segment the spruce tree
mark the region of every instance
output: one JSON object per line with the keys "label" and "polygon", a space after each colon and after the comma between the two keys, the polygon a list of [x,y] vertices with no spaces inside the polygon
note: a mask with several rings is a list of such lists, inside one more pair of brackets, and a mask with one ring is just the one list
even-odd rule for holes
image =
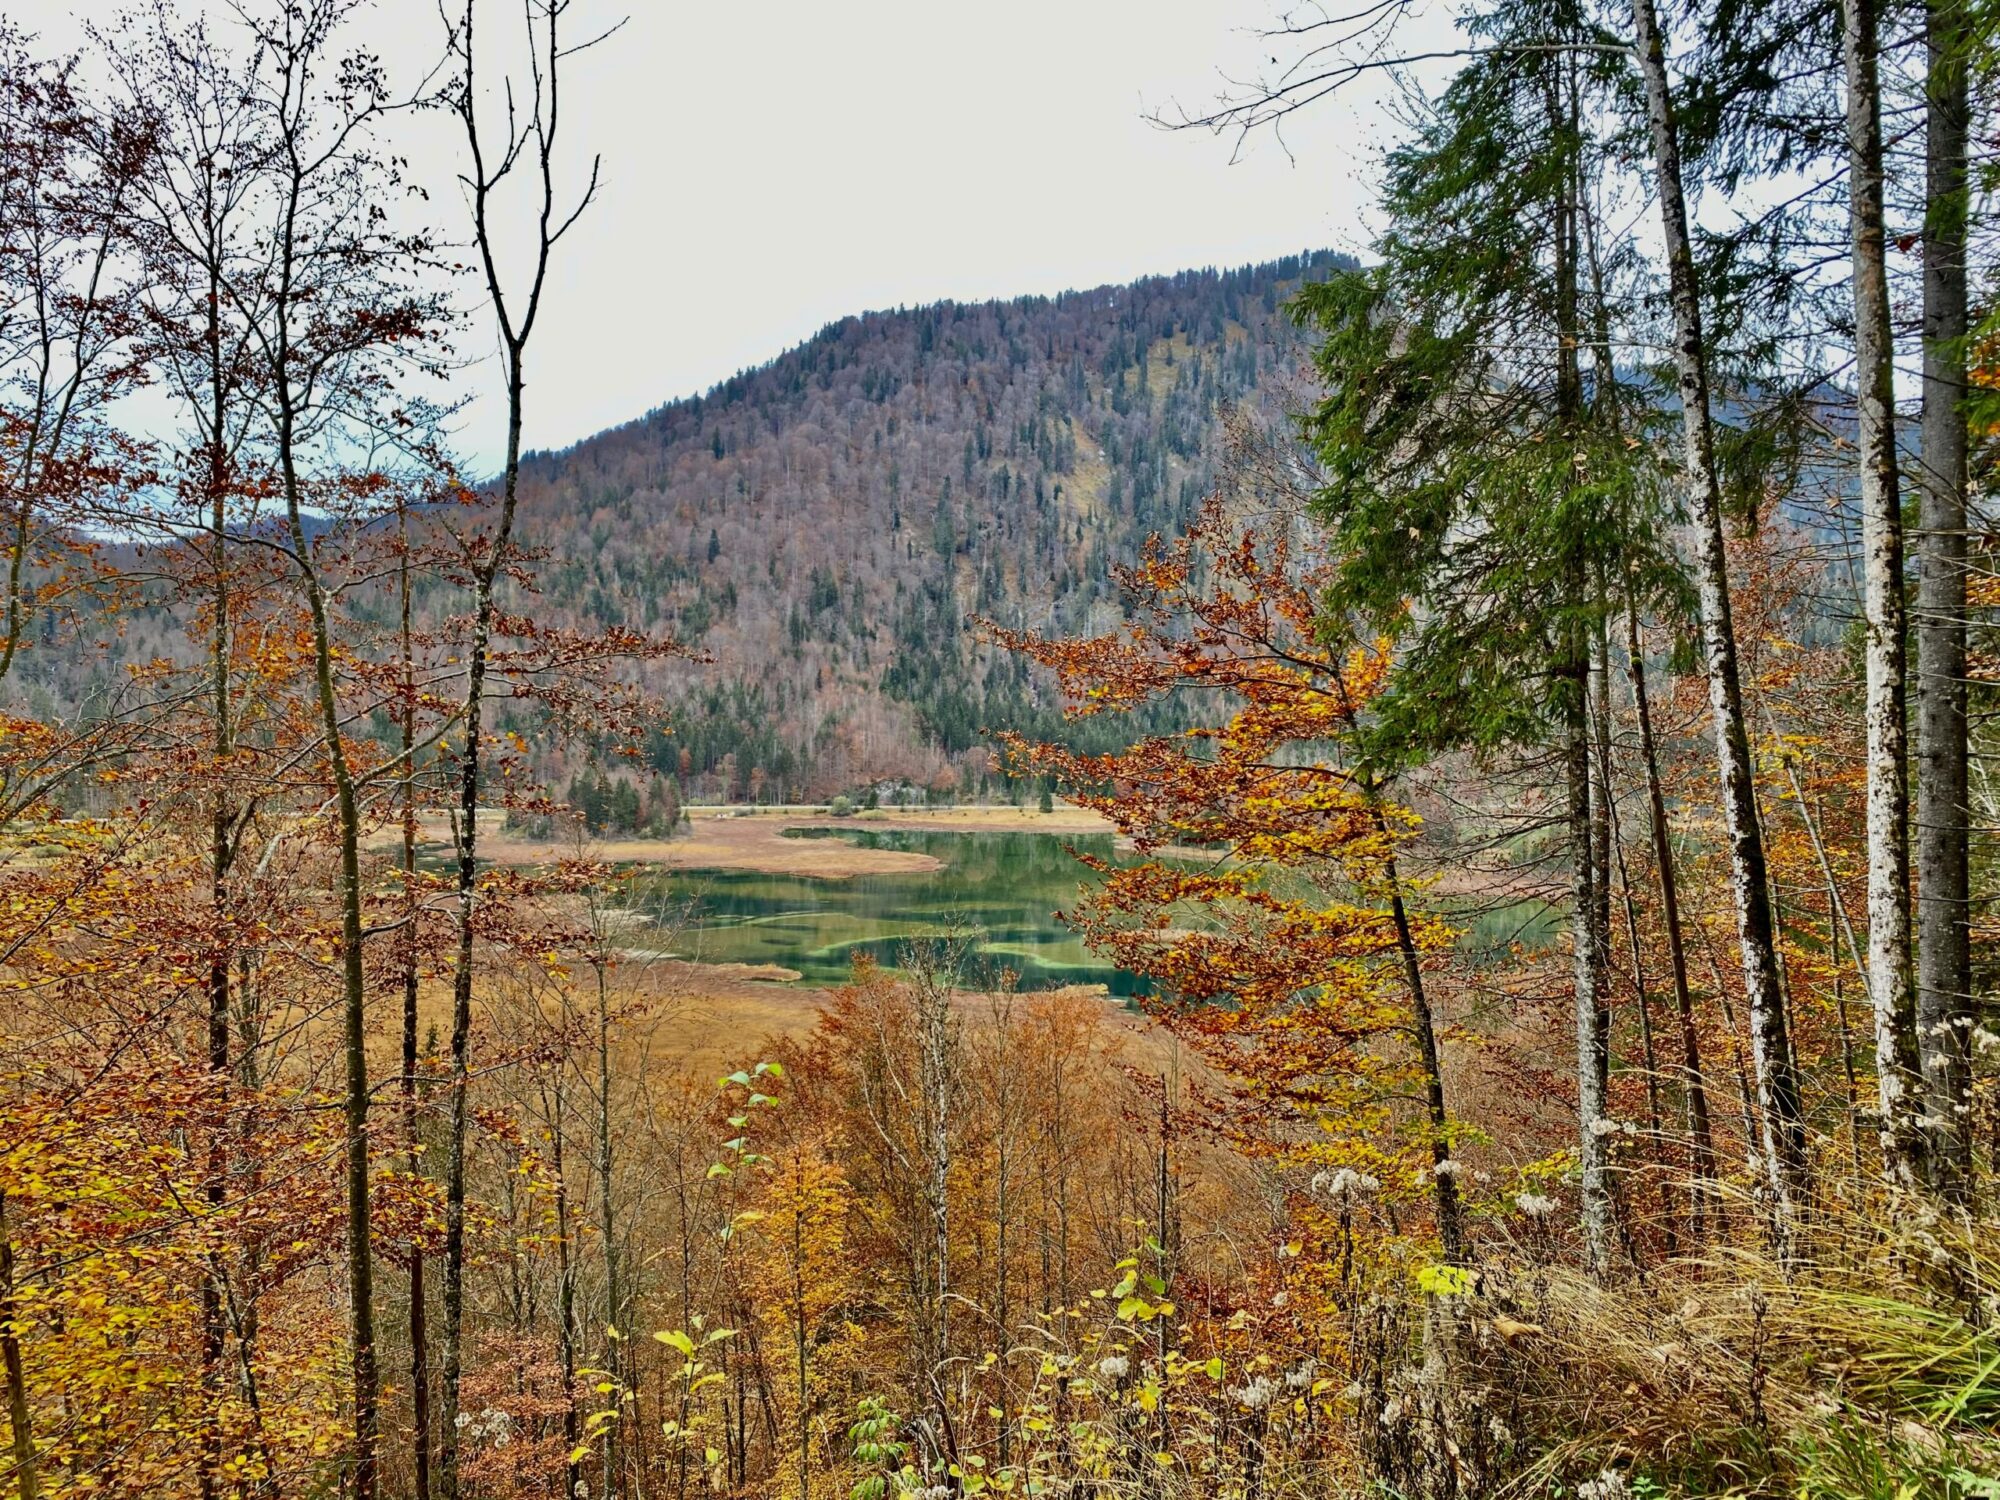
{"label": "spruce tree", "polygon": [[1331,392],[1304,424],[1328,475],[1317,505],[1342,563],[1329,607],[1370,616],[1400,635],[1398,683],[1383,702],[1374,751],[1389,766],[1455,747],[1553,752],[1563,767],[1570,855],[1584,1224],[1592,1261],[1602,1267],[1609,1252],[1607,906],[1592,821],[1606,790],[1592,787],[1588,685],[1610,615],[1628,604],[1680,615],[1687,588],[1671,544],[1673,509],[1629,434],[1643,421],[1642,391],[1625,387],[1602,358],[1587,380],[1579,351],[1620,315],[1604,303],[1620,282],[1621,264],[1593,233],[1588,187],[1606,167],[1605,145],[1591,132],[1616,66],[1593,52],[1583,15],[1565,0],[1522,0],[1491,12],[1473,28],[1483,50],[1453,81],[1411,144],[1390,156],[1380,266],[1305,287],[1296,311],[1325,336],[1316,360]]}

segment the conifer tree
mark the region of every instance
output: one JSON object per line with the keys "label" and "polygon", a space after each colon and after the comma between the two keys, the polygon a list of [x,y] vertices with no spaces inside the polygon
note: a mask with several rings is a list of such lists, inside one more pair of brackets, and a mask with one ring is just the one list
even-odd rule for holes
{"label": "conifer tree", "polygon": [[1632,0],[1637,49],[1667,253],[1684,455],[1682,480],[1691,501],[1703,640],[1732,872],[1732,884],[1762,1117],[1764,1167],[1781,1224],[1788,1223],[1805,1185],[1806,1161],[1802,1112],[1780,987],[1772,912],[1739,672],[1711,407],[1709,360],[1682,176],[1680,133],[1667,75],[1664,44],[1652,0]]}
{"label": "conifer tree", "polygon": [[1587,217],[1588,185],[1605,167],[1602,145],[1591,137],[1586,98],[1600,102],[1607,83],[1576,7],[1536,1],[1497,8],[1473,27],[1486,49],[1456,77],[1412,144],[1391,154],[1381,266],[1304,288],[1297,309],[1327,335],[1316,360],[1331,392],[1305,424],[1328,473],[1318,505],[1344,561],[1329,597],[1333,608],[1367,612],[1401,634],[1399,670],[1380,711],[1379,754],[1402,760],[1453,747],[1550,749],[1559,758],[1567,791],[1585,1229],[1595,1264],[1605,1262],[1610,1236],[1605,1107],[1609,1037],[1605,880],[1594,838],[1588,691],[1591,661],[1614,605],[1602,580],[1622,579],[1640,606],[1680,611],[1684,589],[1658,493],[1625,438],[1624,392],[1601,364],[1592,401],[1578,354],[1589,333],[1616,320],[1601,304],[1615,284]]}
{"label": "conifer tree", "polygon": [[1921,496],[1917,598],[1917,977],[1916,1016],[1931,1138],[1929,1157],[1934,1180],[1948,1196],[1962,1195],[1971,1165],[1970,1044],[1972,1005],[1967,688],[1967,569],[1969,229],[1972,16],[1963,0],[1934,0],[1926,5],[1925,154],[1926,215],[1923,230],[1921,452],[1916,484]]}

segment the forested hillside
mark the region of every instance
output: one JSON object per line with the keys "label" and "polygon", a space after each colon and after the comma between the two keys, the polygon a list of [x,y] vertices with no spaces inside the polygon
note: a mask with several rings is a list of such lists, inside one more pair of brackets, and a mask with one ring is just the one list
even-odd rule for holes
{"label": "forested hillside", "polygon": [[524,466],[523,533],[546,554],[534,609],[560,623],[666,631],[713,654],[712,669],[662,671],[654,681],[672,705],[672,731],[651,734],[638,775],[680,776],[691,796],[774,800],[827,795],[888,778],[942,791],[975,789],[985,777],[990,728],[1053,725],[1056,711],[1020,660],[979,647],[966,628],[970,616],[1059,630],[1085,625],[1108,594],[1108,564],[1133,558],[1148,533],[1175,531],[1214,484],[1224,408],[1268,401],[1297,374],[1301,347],[1284,306],[1303,279],[1322,278],[1342,260],[1321,252],[1228,271],[1193,271],[1064,295],[871,313],[842,320],[764,366],[561,453],[533,456]]}
{"label": "forested hillside", "polygon": [[[2000,1497],[2000,557],[2000,23],[1980,3],[1473,0],[1440,50],[1406,6],[1300,12],[1264,37],[1275,73],[1197,123],[1254,135],[1370,76],[1395,86],[1365,266],[1320,257],[1039,300],[858,316],[761,369],[560,456],[526,454],[560,282],[601,180],[561,127],[606,38],[570,0],[450,0],[385,46],[375,8],[340,0],[157,0],[64,57],[0,22],[0,1074],[0,1496],[16,1500],[1976,1500]],[[989,736],[1026,805],[699,812],[678,834],[683,798],[963,794],[993,777]],[[469,477],[445,436],[479,382],[506,411],[504,460]],[[837,98],[759,100],[793,132]]]}

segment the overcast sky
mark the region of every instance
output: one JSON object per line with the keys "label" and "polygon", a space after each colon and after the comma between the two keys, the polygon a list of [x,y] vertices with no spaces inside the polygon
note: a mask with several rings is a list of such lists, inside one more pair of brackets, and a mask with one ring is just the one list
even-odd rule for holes
{"label": "overcast sky", "polygon": [[[1003,7],[952,0],[575,0],[575,27],[629,16],[618,35],[570,65],[564,132],[603,154],[602,194],[558,263],[546,323],[533,342],[527,441],[559,447],[767,359],[841,315],[900,304],[1060,291],[1197,266],[1236,264],[1310,248],[1361,249],[1373,162],[1389,130],[1379,90],[1359,90],[1291,122],[1286,151],[1268,136],[1245,144],[1196,132],[1167,132],[1146,120],[1153,109],[1209,106],[1230,76],[1247,77],[1285,49],[1256,35],[1280,14],[1281,0],[1017,0]],[[364,27],[391,62],[412,68],[435,51],[438,25],[432,0],[378,0]],[[117,0],[27,0],[28,21],[52,41],[75,37],[79,15],[107,16]],[[497,404],[482,400],[464,414],[461,446],[479,464],[499,449]],[[418,150],[418,170],[448,181],[448,162]],[[508,0],[494,0],[493,25],[519,13]]]}

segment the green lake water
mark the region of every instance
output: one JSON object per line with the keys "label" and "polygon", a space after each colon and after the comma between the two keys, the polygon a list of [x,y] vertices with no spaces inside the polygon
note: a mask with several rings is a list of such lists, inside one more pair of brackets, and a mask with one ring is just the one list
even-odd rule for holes
{"label": "green lake water", "polygon": [[[773,964],[799,971],[803,983],[822,986],[843,983],[860,953],[893,970],[907,942],[959,932],[970,940],[965,984],[995,985],[1003,968],[1014,971],[1020,989],[1035,990],[1074,984],[1102,984],[1120,998],[1148,994],[1151,985],[1091,952],[1055,915],[1076,903],[1080,885],[1090,876],[1070,850],[1111,858],[1115,848],[1109,835],[1083,836],[1020,832],[952,832],[843,828],[796,830],[790,836],[844,838],[865,847],[920,852],[942,861],[943,870],[827,879],[738,871],[650,871],[635,875],[627,904],[659,923],[659,944],[680,957],[708,963]],[[1530,948],[1554,941],[1558,917],[1540,902],[1530,902],[1460,915],[1463,946],[1474,955],[1520,941]]]}
{"label": "green lake water", "polygon": [[1074,904],[1086,872],[1069,852],[1071,848],[1109,858],[1114,848],[1110,836],[1071,836],[1015,832],[929,832],[909,830],[813,829],[791,835],[839,837],[870,848],[913,851],[933,856],[945,864],[940,871],[858,876],[837,880],[736,871],[676,871],[638,876],[629,903],[641,911],[672,913],[667,946],[678,956],[711,963],[776,964],[799,971],[806,984],[844,983],[857,953],[893,969],[904,943],[959,931],[971,937],[967,983],[991,983],[1003,968],[1014,970],[1024,991],[1076,984],[1104,984],[1119,997],[1146,993],[1146,983],[1092,954],[1054,914]]}

